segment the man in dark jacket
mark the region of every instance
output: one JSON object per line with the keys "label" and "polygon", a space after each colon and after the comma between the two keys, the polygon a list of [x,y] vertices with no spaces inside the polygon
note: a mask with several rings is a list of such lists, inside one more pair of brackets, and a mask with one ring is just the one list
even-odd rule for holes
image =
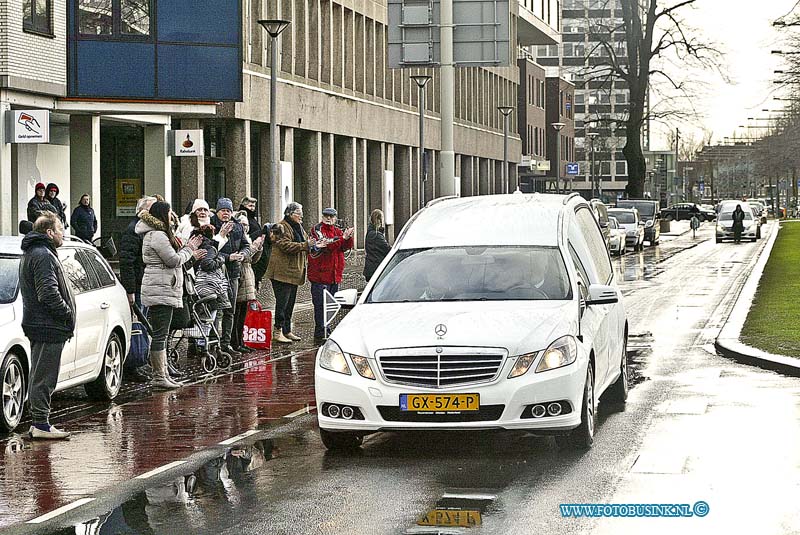
{"label": "man in dark jacket", "polygon": [[[309,235],[317,245],[309,252],[308,267],[308,279],[311,284],[312,301],[314,306],[315,328],[314,337],[315,343],[320,343],[326,338],[328,333],[324,323],[324,289],[335,295],[342,280],[345,263],[344,252],[353,248],[353,228],[349,228],[343,231],[336,226],[337,212],[334,208],[330,207],[322,210],[322,221],[313,228]],[[325,245],[318,249],[319,245]]]}
{"label": "man in dark jacket", "polygon": [[37,183],[35,187],[35,194],[33,198],[31,198],[27,206],[27,217],[29,222],[34,223],[39,216],[46,212],[58,213],[57,209],[50,203],[46,196],[46,189],[44,183]]}
{"label": "man in dark jacket", "polygon": [[[140,294],[142,281],[144,273],[144,266],[142,258],[142,242],[143,236],[136,234],[135,227],[139,220],[138,214],[144,210],[148,210],[157,199],[154,197],[143,197],[137,202],[136,211],[137,215],[131,221],[121,236],[119,257],[120,280],[127,293],[129,302],[134,303],[141,307]],[[150,376],[145,370],[147,366],[146,362],[139,366],[130,359],[126,359],[125,366],[125,377],[132,381],[145,383],[150,381]]]}
{"label": "man in dark jacket", "polygon": [[58,187],[55,183],[48,183],[46,190],[46,195],[48,200],[56,209],[59,217],[65,229],[69,228],[69,224],[67,223],[66,212],[67,205],[58,198],[60,191]]}
{"label": "man in dark jacket", "polygon": [[91,242],[97,230],[97,221],[95,213],[93,209],[90,205],[90,196],[87,194],[83,194],[80,199],[79,204],[74,210],[71,216],[70,222],[73,228],[74,234],[85,241]]}
{"label": "man in dark jacket", "polygon": [[[227,198],[220,198],[217,203],[217,212],[211,221],[218,233],[225,223],[233,222],[233,228],[229,234],[227,243],[219,250],[219,254],[226,260],[226,267],[229,284],[229,294],[230,302],[235,304],[238,292],[241,262],[250,255],[250,243],[245,237],[243,225],[232,218],[233,212],[233,205],[231,200]],[[221,349],[235,357],[241,357],[241,353],[231,346],[233,331],[235,308],[223,310],[221,341]]]}
{"label": "man in dark jacket", "polygon": [[365,261],[364,274],[366,281],[369,281],[390,250],[391,248],[385,236],[384,216],[382,210],[376,209],[371,213],[370,222],[365,238]]}
{"label": "man in dark jacket", "polygon": [[31,344],[31,365],[29,399],[32,422],[30,434],[33,439],[63,439],[69,437],[69,433],[61,431],[50,425],[49,420],[51,396],[57,385],[62,352],[65,344],[73,336],[76,322],[74,299],[67,283],[56,250],[63,244],[64,228],[56,214],[45,214],[36,220],[33,231],[26,235],[22,243],[23,256],[20,265],[20,287],[23,303],[22,327]]}

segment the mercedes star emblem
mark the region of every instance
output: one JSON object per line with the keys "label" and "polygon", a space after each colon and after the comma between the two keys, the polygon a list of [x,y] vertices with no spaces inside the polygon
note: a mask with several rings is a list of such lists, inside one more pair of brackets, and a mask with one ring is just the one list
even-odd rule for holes
{"label": "mercedes star emblem", "polygon": [[447,327],[443,324],[437,324],[435,328],[435,334],[439,337],[443,337],[447,332]]}

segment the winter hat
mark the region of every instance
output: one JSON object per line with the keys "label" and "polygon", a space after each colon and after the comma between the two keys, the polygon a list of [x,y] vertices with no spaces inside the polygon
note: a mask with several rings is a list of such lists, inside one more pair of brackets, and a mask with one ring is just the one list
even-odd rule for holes
{"label": "winter hat", "polygon": [[325,216],[337,216],[337,212],[335,208],[331,207],[329,207],[322,210],[322,215]]}
{"label": "winter hat", "polygon": [[198,209],[203,208],[204,208],[209,211],[209,206],[207,202],[205,200],[201,199],[196,199],[193,204],[191,208],[191,212],[189,213],[195,213]]}
{"label": "winter hat", "polygon": [[60,191],[58,187],[55,183],[49,183],[47,186],[47,192],[54,190],[55,190],[57,195],[61,192]]}
{"label": "winter hat", "polygon": [[233,211],[233,204],[230,198],[220,198],[217,202],[216,209],[217,211],[221,210],[226,209]]}
{"label": "winter hat", "polygon": [[41,189],[45,189],[45,184],[40,182],[35,185],[35,191]]}

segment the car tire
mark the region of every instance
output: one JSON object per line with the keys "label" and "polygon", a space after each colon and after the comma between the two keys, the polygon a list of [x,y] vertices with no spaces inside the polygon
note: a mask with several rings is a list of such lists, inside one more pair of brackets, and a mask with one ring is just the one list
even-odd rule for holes
{"label": "car tire", "polygon": [[722,243],[723,240],[719,238],[716,238],[715,240],[717,244]]}
{"label": "car tire", "polygon": [[3,386],[0,390],[0,430],[10,432],[14,430],[22,419],[26,390],[26,376],[24,372],[24,366],[19,356],[13,353],[8,353],[0,368],[0,382]]}
{"label": "car tire", "polygon": [[618,405],[624,405],[627,401],[629,390],[628,364],[627,351],[627,332],[625,332],[623,342],[620,369],[620,375],[616,381],[610,386],[604,395],[605,400]]}
{"label": "car tire", "polygon": [[88,396],[92,399],[99,401],[111,401],[117,396],[121,388],[122,373],[125,356],[122,343],[118,335],[112,332],[106,345],[101,370],[98,376],[93,382],[85,384],[84,388]]}
{"label": "car tire", "polygon": [[333,432],[320,428],[320,436],[324,446],[329,450],[334,451],[340,451],[353,450],[359,448],[363,441],[363,436],[359,434],[351,432]]}
{"label": "car tire", "polygon": [[583,398],[581,412],[581,424],[569,433],[569,440],[572,446],[579,449],[588,449],[592,447],[594,438],[596,409],[596,401],[594,391],[594,377],[591,362],[587,367],[586,379],[583,391]]}

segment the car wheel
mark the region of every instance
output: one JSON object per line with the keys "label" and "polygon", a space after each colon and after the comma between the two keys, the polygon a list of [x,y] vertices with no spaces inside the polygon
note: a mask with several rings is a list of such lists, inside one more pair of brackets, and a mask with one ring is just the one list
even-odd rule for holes
{"label": "car wheel", "polygon": [[320,428],[320,436],[323,443],[326,448],[333,451],[338,450],[352,450],[358,448],[363,443],[363,436],[359,434],[351,432],[332,432]]}
{"label": "car wheel", "polygon": [[625,405],[629,392],[627,346],[627,331],[624,336],[621,359],[620,370],[620,375],[616,381],[611,385],[604,396],[607,401],[618,404]]}
{"label": "car wheel", "polygon": [[120,390],[124,355],[123,347],[119,337],[116,333],[112,333],[107,343],[104,355],[103,364],[99,376],[92,382],[84,385],[85,391],[90,398],[100,401],[109,401],[114,399],[118,394]]}
{"label": "car wheel", "polygon": [[718,238],[715,239],[717,240],[715,240],[717,244],[722,243],[722,239]]}
{"label": "car wheel", "polygon": [[595,415],[596,403],[594,393],[594,379],[592,367],[590,363],[587,367],[586,381],[583,392],[583,400],[581,412],[581,422],[579,426],[571,432],[569,436],[571,444],[575,447],[581,449],[589,449],[593,445],[593,441],[595,429]]}
{"label": "car wheel", "polygon": [[25,376],[22,362],[18,356],[13,353],[9,353],[0,368],[0,379],[2,382],[2,393],[0,397],[0,429],[10,432],[14,430],[21,420],[24,407],[25,393]]}

